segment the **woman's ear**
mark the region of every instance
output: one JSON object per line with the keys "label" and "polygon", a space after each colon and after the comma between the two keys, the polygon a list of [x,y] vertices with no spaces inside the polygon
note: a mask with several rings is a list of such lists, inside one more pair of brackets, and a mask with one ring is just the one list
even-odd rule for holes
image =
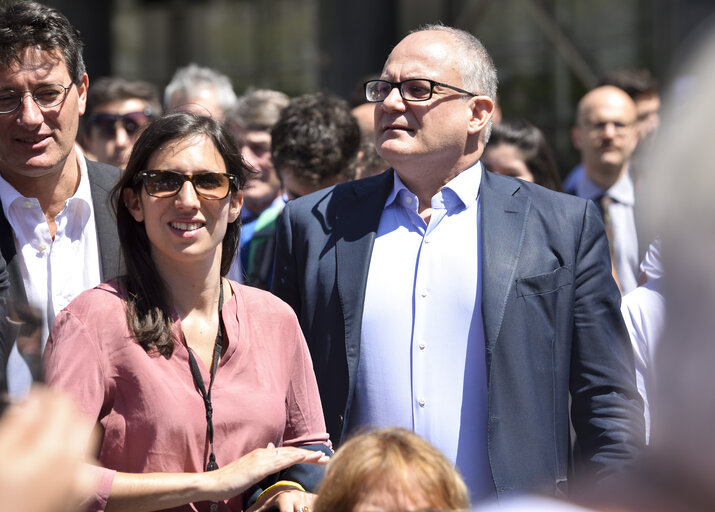
{"label": "woman's ear", "polygon": [[229,207],[228,221],[229,223],[233,222],[237,220],[240,214],[243,203],[243,190],[237,190],[230,195],[231,199]]}
{"label": "woman's ear", "polygon": [[143,222],[144,218],[143,209],[141,201],[140,194],[138,194],[133,190],[129,188],[125,188],[122,193],[122,197],[125,205],[132,216],[137,222]]}

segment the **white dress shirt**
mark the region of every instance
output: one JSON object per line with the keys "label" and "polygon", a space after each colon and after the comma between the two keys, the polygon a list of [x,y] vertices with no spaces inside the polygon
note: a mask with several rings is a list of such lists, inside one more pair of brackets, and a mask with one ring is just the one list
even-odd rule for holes
{"label": "white dress shirt", "polygon": [[[37,308],[42,316],[42,338],[43,348],[55,317],[70,301],[83,291],[101,283],[101,264],[90,187],[85,160],[77,150],[75,154],[81,170],[81,179],[74,196],[66,200],[64,209],[56,216],[57,231],[53,240],[43,212],[37,199],[24,197],[0,175],[0,199],[6,217],[13,230],[18,259],[29,304]],[[20,397],[29,390],[32,380],[29,368],[14,345],[7,366],[8,389],[12,397]]]}
{"label": "white dress shirt", "polygon": [[644,407],[646,434],[646,441],[650,436],[650,421],[651,415],[649,399],[652,395],[654,384],[654,358],[656,348],[662,337],[665,326],[665,311],[666,306],[663,291],[662,278],[663,272],[660,254],[660,239],[657,239],[649,248],[641,265],[641,285],[622,298],[621,311],[628,330],[634,352],[637,386],[644,402]]}
{"label": "white dress shirt", "polygon": [[481,292],[478,193],[483,166],[477,163],[449,182],[431,199],[432,213],[428,226],[418,214],[418,198],[407,189],[396,174],[392,193],[387,200],[381,218],[370,261],[363,316],[358,375],[348,426],[352,430],[365,426],[401,426],[415,431],[440,449],[460,470],[475,500],[482,499],[494,493],[487,451],[487,389],[484,333],[481,310]]}

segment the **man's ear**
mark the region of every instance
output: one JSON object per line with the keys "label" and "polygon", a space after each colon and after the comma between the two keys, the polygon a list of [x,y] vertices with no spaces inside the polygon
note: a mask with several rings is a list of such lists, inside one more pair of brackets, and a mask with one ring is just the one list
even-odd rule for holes
{"label": "man's ear", "polygon": [[79,115],[83,115],[85,111],[89,79],[87,74],[85,73],[82,78],[80,84],[77,85],[78,97],[78,111]]}
{"label": "man's ear", "polygon": [[230,197],[231,199],[229,207],[228,221],[229,223],[233,222],[237,220],[240,214],[243,203],[243,190],[238,190],[233,192]]}
{"label": "man's ear", "polygon": [[132,216],[137,222],[143,222],[144,218],[143,209],[141,201],[140,194],[138,194],[133,190],[129,188],[125,188],[122,193],[122,197],[125,205]]}
{"label": "man's ear", "polygon": [[493,100],[486,96],[475,96],[468,100],[472,114],[471,118],[468,125],[468,134],[474,134],[480,132],[486,127],[494,111],[495,105]]}
{"label": "man's ear", "polygon": [[584,134],[579,126],[574,126],[571,131],[571,137],[573,146],[578,150],[581,150],[583,147],[583,138]]}

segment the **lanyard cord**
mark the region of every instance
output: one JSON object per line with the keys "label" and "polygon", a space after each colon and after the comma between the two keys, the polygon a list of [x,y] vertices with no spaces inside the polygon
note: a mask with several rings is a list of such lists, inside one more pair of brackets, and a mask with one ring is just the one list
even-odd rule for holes
{"label": "lanyard cord", "polygon": [[221,309],[223,304],[223,287],[221,284],[218,311],[219,314],[218,329],[215,343],[210,383],[207,391],[196,360],[191,349],[187,346],[191,371],[195,382],[203,399],[206,411],[207,431],[207,436],[210,447],[209,459],[206,467],[206,471],[212,471],[218,469],[215,457],[213,443],[213,423],[212,418],[213,412],[211,400],[211,391],[217,369],[222,348],[223,330]]}

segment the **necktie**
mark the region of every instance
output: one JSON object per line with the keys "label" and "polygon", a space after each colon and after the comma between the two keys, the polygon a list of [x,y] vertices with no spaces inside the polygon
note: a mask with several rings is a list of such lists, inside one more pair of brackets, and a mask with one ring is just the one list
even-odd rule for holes
{"label": "necktie", "polygon": [[615,265],[615,254],[616,250],[614,233],[612,219],[611,220],[610,207],[614,201],[611,197],[605,194],[599,198],[598,203],[601,210],[604,226],[608,241],[612,270],[612,275],[620,291],[621,288]]}

